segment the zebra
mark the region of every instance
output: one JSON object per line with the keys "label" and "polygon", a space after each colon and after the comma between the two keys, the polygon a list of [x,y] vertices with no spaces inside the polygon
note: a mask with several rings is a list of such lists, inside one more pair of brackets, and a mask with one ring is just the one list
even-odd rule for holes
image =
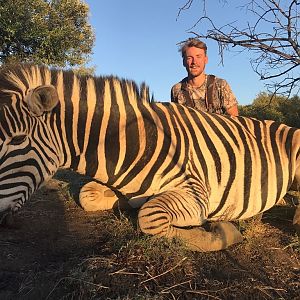
{"label": "zebra", "polygon": [[[112,76],[77,76],[73,71],[26,64],[1,67],[0,74],[0,212],[2,218],[19,210],[29,198],[61,168],[70,169],[93,178],[93,182],[82,188],[81,199],[100,204],[97,209],[111,209],[118,198],[113,196],[115,192],[125,196],[130,206],[138,208],[138,224],[142,233],[170,238],[179,237],[192,251],[218,251],[242,241],[242,235],[231,221],[246,219],[269,209],[291,189],[296,189],[300,181],[300,130],[270,121],[263,121],[242,117],[232,117],[201,112],[175,103],[152,103],[149,99],[149,92],[146,86],[139,86],[133,81]],[[300,215],[297,207],[293,223],[300,224]],[[206,223],[212,224],[211,228],[205,228]]]}

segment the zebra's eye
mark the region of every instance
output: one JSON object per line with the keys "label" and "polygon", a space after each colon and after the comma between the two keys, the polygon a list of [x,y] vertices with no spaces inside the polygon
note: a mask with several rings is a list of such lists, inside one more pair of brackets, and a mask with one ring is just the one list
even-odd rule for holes
{"label": "zebra's eye", "polygon": [[23,134],[24,135],[20,135],[12,137],[12,138],[9,144],[12,145],[19,145],[23,143],[27,137],[27,135]]}

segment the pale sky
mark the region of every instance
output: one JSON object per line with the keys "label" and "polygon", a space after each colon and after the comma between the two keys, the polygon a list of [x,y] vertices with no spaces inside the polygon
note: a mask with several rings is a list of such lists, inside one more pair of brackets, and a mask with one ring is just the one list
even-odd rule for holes
{"label": "pale sky", "polygon": [[[90,8],[90,21],[94,29],[96,36],[95,46],[93,50],[91,65],[96,67],[96,75],[114,75],[124,78],[131,79],[139,83],[146,82],[157,101],[170,101],[170,92],[171,86],[186,76],[186,71],[182,64],[182,59],[178,49],[178,43],[194,36],[188,33],[188,29],[192,27],[202,13],[201,0],[194,0],[195,4],[188,10],[184,11],[177,17],[180,8],[185,4],[188,0],[108,0],[85,0]],[[227,80],[238,100],[239,104],[250,104],[260,92],[265,90],[264,86],[252,69],[249,61],[251,53],[245,51],[241,54],[226,52],[223,67],[220,63],[217,43],[209,40],[204,40],[208,46],[208,52],[209,62],[206,68],[206,73],[215,75]],[[221,5],[219,0],[209,0],[206,10],[219,26],[233,21],[246,23],[251,16],[238,7],[242,1],[230,1],[230,5]],[[200,32],[203,28],[195,27],[195,31]]]}

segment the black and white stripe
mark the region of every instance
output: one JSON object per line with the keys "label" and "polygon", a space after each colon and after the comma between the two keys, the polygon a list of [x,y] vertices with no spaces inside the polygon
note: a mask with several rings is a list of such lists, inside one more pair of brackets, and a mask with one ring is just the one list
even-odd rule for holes
{"label": "black and white stripe", "polygon": [[[2,103],[0,111],[0,211],[17,210],[31,195],[36,189],[55,173],[58,168],[70,168],[80,173],[93,177],[98,182],[125,195],[131,205],[140,205],[147,199],[139,213],[140,228],[147,233],[171,236],[178,235],[185,237],[181,228],[200,226],[208,220],[213,221],[244,219],[267,210],[286,194],[294,181],[299,179],[299,130],[270,121],[262,121],[240,117],[233,118],[200,112],[174,103],[150,103],[146,87],[139,89],[134,82],[113,77],[78,77],[71,72],[27,65],[3,68],[0,75],[0,99]],[[59,102],[52,110],[39,116],[33,114],[27,100],[32,90],[43,85],[52,85],[57,91]]]}

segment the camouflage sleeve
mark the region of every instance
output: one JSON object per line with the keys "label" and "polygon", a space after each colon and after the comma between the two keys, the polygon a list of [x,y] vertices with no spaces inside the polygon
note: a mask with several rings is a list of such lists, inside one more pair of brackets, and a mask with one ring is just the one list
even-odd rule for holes
{"label": "camouflage sleeve", "polygon": [[177,104],[177,100],[175,96],[175,91],[174,90],[175,86],[174,85],[171,89],[171,102],[176,102]]}
{"label": "camouflage sleeve", "polygon": [[230,85],[227,82],[227,81],[223,79],[219,79],[218,86],[218,90],[220,98],[222,101],[223,105],[226,110],[238,104],[237,100],[234,94],[231,89]]}
{"label": "camouflage sleeve", "polygon": [[179,103],[178,99],[181,85],[179,84],[181,83],[178,83],[174,85],[173,86],[171,89],[171,102]]}

